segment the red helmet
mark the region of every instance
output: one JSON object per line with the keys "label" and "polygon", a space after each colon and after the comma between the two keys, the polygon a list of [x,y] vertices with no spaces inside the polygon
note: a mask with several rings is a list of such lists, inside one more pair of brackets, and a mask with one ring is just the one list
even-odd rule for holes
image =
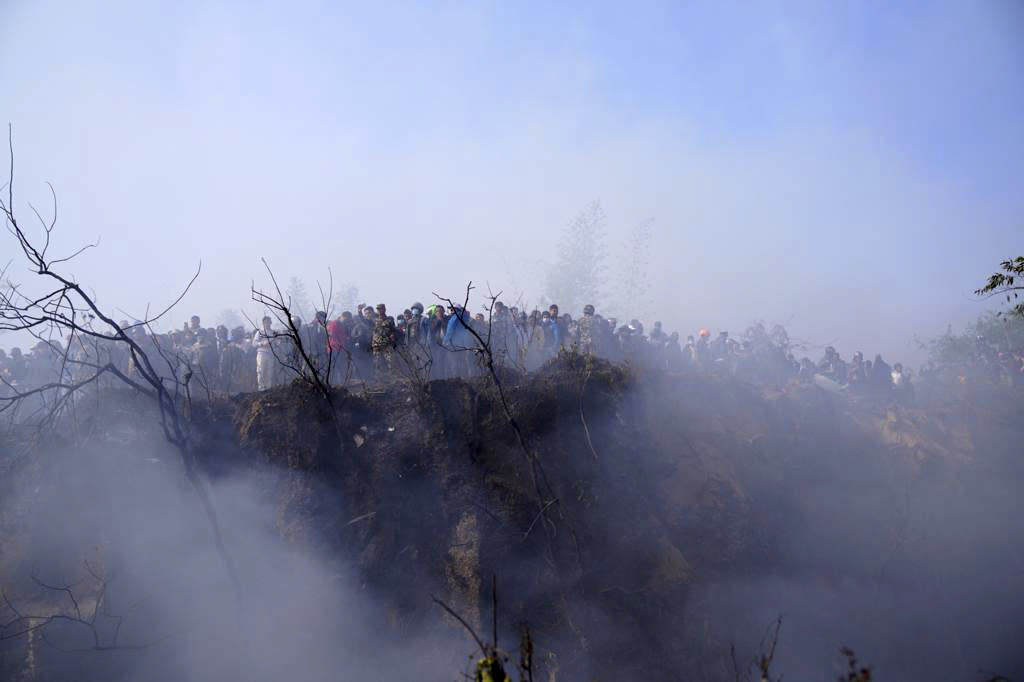
{"label": "red helmet", "polygon": [[701,337],[708,337],[711,335],[710,334],[709,330],[705,328],[701,328],[697,334]]}

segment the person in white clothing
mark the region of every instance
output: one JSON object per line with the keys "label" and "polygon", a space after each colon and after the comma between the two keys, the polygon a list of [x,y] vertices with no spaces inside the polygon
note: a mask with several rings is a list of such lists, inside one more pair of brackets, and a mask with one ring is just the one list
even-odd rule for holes
{"label": "person in white clothing", "polygon": [[257,372],[257,388],[261,391],[271,388],[274,384],[274,378],[276,362],[273,346],[274,333],[271,328],[272,320],[268,315],[262,318],[263,328],[255,332],[252,342],[257,352],[256,358],[257,362],[256,368]]}

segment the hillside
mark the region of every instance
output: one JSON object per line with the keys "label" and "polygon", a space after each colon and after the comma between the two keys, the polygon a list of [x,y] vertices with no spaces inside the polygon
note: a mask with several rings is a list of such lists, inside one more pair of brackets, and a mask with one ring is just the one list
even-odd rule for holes
{"label": "hillside", "polygon": [[[731,378],[637,374],[622,367],[568,357],[530,375],[504,377],[508,415],[490,379],[435,381],[423,387],[398,385],[367,391],[336,390],[330,403],[301,383],[196,407],[192,416],[203,456],[250,598],[276,582],[259,564],[298,554],[315,558],[317,571],[359,598],[357,651],[365,651],[370,680],[415,670],[421,679],[454,679],[473,649],[472,640],[430,600],[435,594],[483,634],[490,633],[492,575],[498,580],[499,642],[516,660],[520,623],[529,623],[539,679],[733,679],[730,644],[744,657],[755,655],[764,628],[780,614],[785,618],[775,668],[793,679],[831,679],[839,645],[849,645],[885,679],[921,679],[943,672],[964,680],[980,669],[1021,672],[1011,644],[1024,627],[1019,546],[1021,505],[1015,494],[1024,424],[1019,401],[1004,400],[980,406],[957,400],[925,409],[836,394],[803,384],[770,391]],[[144,527],[169,485],[166,510],[191,503],[150,413],[127,394],[113,393],[79,424],[77,440],[50,438],[44,451],[6,460],[4,517],[3,582],[46,608],[65,608],[53,595],[24,580],[47,556],[70,573],[83,556],[123,565],[134,588],[153,580],[125,542],[143,530],[115,531],[137,509]],[[295,631],[278,631],[279,602],[257,596],[245,605],[245,656],[233,645],[211,652],[187,639],[167,641],[128,656],[67,652],[23,639],[0,642],[0,667],[10,678],[35,679],[72,662],[90,679],[124,677],[157,661],[180,660],[178,648],[202,650],[200,676],[232,670],[247,678],[323,660],[297,679],[330,678],[340,667],[318,637],[295,644]],[[142,629],[157,634],[167,622],[221,622],[205,613],[232,609],[217,600],[174,598]],[[182,581],[186,591],[224,595],[213,563]],[[350,633],[353,615],[343,610],[321,616]],[[159,561],[189,560],[196,538]],[[272,653],[259,646],[270,628],[281,647]],[[266,541],[256,550],[246,542],[266,530]],[[232,520],[246,517],[259,531]]]}

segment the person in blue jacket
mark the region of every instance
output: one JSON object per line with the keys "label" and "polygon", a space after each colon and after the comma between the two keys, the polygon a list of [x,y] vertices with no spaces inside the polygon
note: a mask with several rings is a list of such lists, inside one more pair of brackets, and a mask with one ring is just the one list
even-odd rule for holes
{"label": "person in blue jacket", "polygon": [[452,313],[449,318],[443,342],[444,347],[454,352],[449,358],[452,375],[459,375],[468,376],[472,365],[472,349],[476,347],[475,339],[469,330],[469,326],[473,323],[471,316],[461,305],[456,304],[452,309]]}
{"label": "person in blue jacket", "polygon": [[443,342],[445,346],[455,350],[460,350],[472,348],[475,346],[473,337],[468,328],[472,323],[472,319],[468,312],[460,305],[455,305],[452,309],[452,313],[448,321],[446,331]]}

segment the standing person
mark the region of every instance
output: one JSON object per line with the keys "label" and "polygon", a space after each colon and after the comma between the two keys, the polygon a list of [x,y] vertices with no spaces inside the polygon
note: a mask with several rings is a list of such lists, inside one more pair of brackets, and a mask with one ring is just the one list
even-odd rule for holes
{"label": "standing person", "polygon": [[668,371],[674,373],[679,372],[685,369],[687,364],[679,340],[679,332],[672,332],[668,337],[663,347],[662,353],[663,367]]}
{"label": "standing person", "polygon": [[472,361],[470,357],[475,346],[475,340],[469,329],[474,322],[469,313],[459,303],[452,306],[442,344],[453,353],[448,356],[451,367],[451,374],[455,376],[468,376]]}
{"label": "standing person", "polygon": [[506,364],[510,356],[515,360],[513,341],[512,337],[514,333],[514,321],[509,311],[500,300],[495,303],[490,325],[490,335],[489,340],[487,326],[480,314],[482,326],[480,333],[483,338],[488,339],[495,362],[499,367]]}
{"label": "standing person", "polygon": [[274,385],[276,370],[276,360],[273,345],[275,334],[272,329],[272,319],[268,316],[264,316],[261,321],[262,329],[257,330],[253,337],[252,344],[256,349],[257,390],[262,391],[267,390]]}
{"label": "standing person", "polygon": [[[300,316],[293,314],[291,318],[291,326],[294,330],[294,335],[291,328],[286,327],[284,336],[281,344],[287,348],[283,354],[282,361],[304,373],[306,369],[302,355],[304,351],[308,355],[310,348],[306,326]],[[281,366],[278,381],[283,381],[285,368]]]}
{"label": "standing person", "polygon": [[216,329],[217,369],[218,378],[220,389],[230,394],[236,390],[235,382],[244,354],[237,345],[230,342],[229,331],[225,325],[219,325]]}
{"label": "standing person", "polygon": [[393,354],[397,345],[397,331],[394,321],[386,315],[386,305],[381,303],[376,306],[376,320],[374,325],[372,341],[372,348],[374,363],[374,368],[378,379],[384,379],[391,372],[393,361]]}
{"label": "standing person", "polygon": [[546,337],[545,325],[541,313],[537,310],[533,310],[528,317],[527,328],[525,366],[528,371],[533,371],[539,368],[546,359],[545,353]]}
{"label": "standing person", "polygon": [[337,383],[341,380],[347,378],[349,369],[348,334],[343,318],[340,317],[327,323],[326,327],[327,337],[327,363],[328,380],[333,383]]}
{"label": "standing person", "polygon": [[550,310],[544,310],[540,317],[540,322],[543,333],[543,355],[545,360],[551,357],[555,352],[557,345],[557,337],[556,326],[551,317]]}
{"label": "standing person", "polygon": [[699,368],[706,369],[710,366],[712,359],[709,342],[710,334],[709,330],[705,328],[701,328],[698,333],[698,339],[695,347],[696,353],[696,363]]}
{"label": "standing person", "polygon": [[891,382],[898,401],[904,404],[908,404],[912,395],[912,387],[910,380],[909,372],[904,371],[902,364],[897,362],[893,366],[891,373]]}
{"label": "standing person", "polygon": [[514,332],[515,338],[514,346],[516,350],[515,361],[520,368],[526,368],[526,359],[529,340],[529,323],[526,311],[520,311],[515,314]]}
{"label": "standing person", "polygon": [[881,354],[876,354],[872,367],[872,382],[875,389],[881,392],[887,392],[892,389],[893,384],[892,377],[892,369],[882,358]]}
{"label": "standing person", "polygon": [[354,368],[357,376],[365,382],[369,380],[372,367],[371,363],[372,329],[372,322],[370,318],[372,310],[361,305],[359,314],[352,318],[352,325],[349,337],[349,342]]}
{"label": "standing person", "polygon": [[552,327],[551,330],[553,340],[552,355],[557,354],[558,349],[567,344],[567,332],[564,320],[559,316],[559,307],[556,303],[549,306],[548,312]]}
{"label": "standing person", "polygon": [[425,344],[431,365],[431,379],[447,378],[449,370],[449,354],[444,346],[444,341],[449,321],[445,314],[444,307],[439,304],[435,304],[428,308],[424,326],[426,333]]}
{"label": "standing person", "polygon": [[686,344],[683,350],[684,361],[686,366],[690,368],[696,368],[699,363],[695,338],[692,334],[687,336]]}
{"label": "standing person", "polygon": [[725,360],[729,357],[731,349],[729,342],[729,332],[723,330],[715,340],[711,342],[709,348],[711,353],[712,359],[716,361]]}
{"label": "standing person", "polygon": [[866,386],[867,378],[863,359],[863,355],[861,351],[856,351],[853,356],[847,370],[847,382],[851,389],[855,391],[863,390]]}
{"label": "standing person", "polygon": [[655,321],[654,326],[649,336],[650,341],[657,347],[659,348],[668,342],[668,335],[663,330],[663,326],[661,321]]}
{"label": "standing person", "polygon": [[593,305],[587,303],[583,310],[583,316],[577,321],[575,339],[575,344],[581,354],[588,355],[596,354],[599,331],[597,327],[597,321],[595,317],[595,309]]}
{"label": "standing person", "polygon": [[306,347],[307,353],[314,367],[321,377],[326,379],[328,345],[327,316],[326,311],[316,311],[314,319],[306,328],[303,343]]}
{"label": "standing person", "polygon": [[416,302],[409,308],[409,314],[406,319],[406,337],[407,343],[411,346],[423,344],[427,331],[423,314],[424,309],[421,303]]}
{"label": "standing person", "polygon": [[210,334],[207,329],[202,328],[198,330],[196,341],[191,349],[192,371],[198,370],[197,379],[204,390],[215,390],[221,388],[217,379],[219,370],[219,354],[216,339],[216,332]]}
{"label": "standing person", "polygon": [[426,347],[426,342],[428,333],[423,314],[423,304],[416,302],[409,309],[409,315],[406,321],[406,350],[408,361],[412,366],[413,371],[419,375],[425,370],[429,368],[428,353]]}

